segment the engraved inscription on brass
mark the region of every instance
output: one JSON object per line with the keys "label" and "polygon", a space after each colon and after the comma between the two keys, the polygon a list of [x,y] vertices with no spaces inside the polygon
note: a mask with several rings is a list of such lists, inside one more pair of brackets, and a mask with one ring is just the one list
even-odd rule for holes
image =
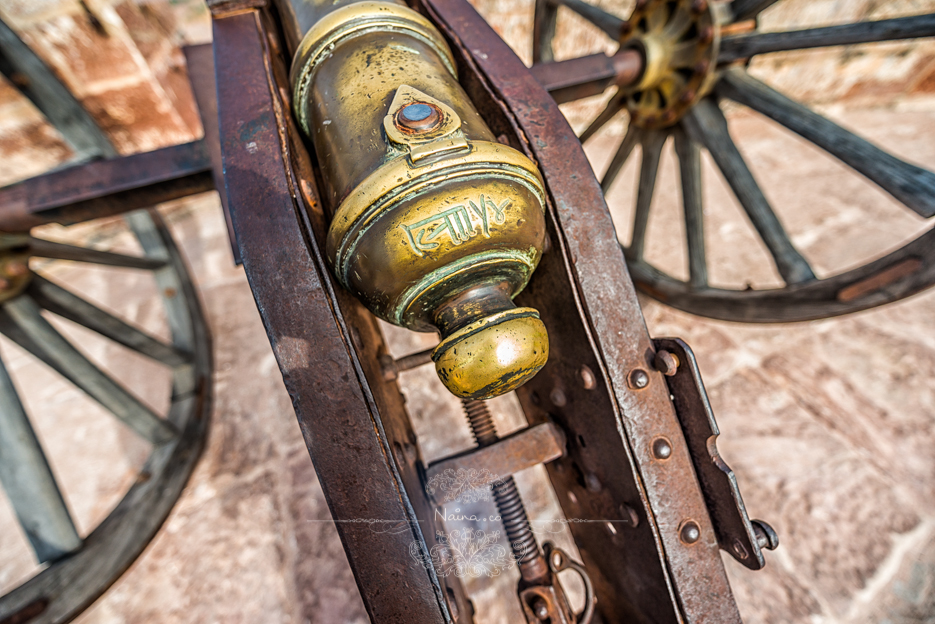
{"label": "engraved inscription on brass", "polygon": [[[479,232],[486,238],[490,238],[490,223],[502,224],[505,220],[504,212],[511,204],[510,200],[503,200],[499,206],[481,194],[478,202],[468,201],[466,206],[462,204],[449,208],[416,223],[399,225],[406,231],[414,252],[421,257],[427,252],[439,247],[439,243],[432,241],[443,234],[447,234],[451,242],[456,245],[466,241],[478,234],[478,230],[475,230],[475,217],[478,222]],[[492,214],[488,213],[492,208]]]}

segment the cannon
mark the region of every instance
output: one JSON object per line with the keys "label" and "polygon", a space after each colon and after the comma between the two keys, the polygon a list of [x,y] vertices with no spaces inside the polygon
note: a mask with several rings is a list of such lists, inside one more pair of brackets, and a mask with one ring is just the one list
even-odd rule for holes
{"label": "cannon", "polygon": [[[155,212],[128,215],[146,257],[71,248],[27,235],[44,222],[77,223],[215,187],[222,195],[236,258],[242,261],[326,496],[364,600],[374,622],[471,622],[474,608],[457,575],[456,539],[438,508],[465,496],[492,496],[511,549],[502,560],[521,569],[516,596],[527,622],[739,622],[720,551],[756,571],[779,539],[767,523],[749,518],[735,478],[714,445],[718,431],[691,348],[678,338],[650,339],[633,286],[687,311],[738,320],[798,320],[854,311],[907,296],[931,284],[926,234],[899,252],[838,277],[819,280],[791,244],[728,136],[717,98],[729,98],[766,113],[842,159],[926,218],[930,173],[894,159],[746,77],[742,63],[760,51],[933,35],[930,16],[835,28],[780,38],[756,33],[755,15],[771,2],[641,1],[627,21],[578,0],[537,1],[533,68],[527,68],[470,6],[459,0],[425,0],[412,6],[388,2],[282,2],[212,2],[214,44],[191,54],[192,71],[217,89],[200,89],[207,138],[193,144],[57,172],[2,191],[6,288],[0,330],[155,443],[152,458],[120,507],[82,543],[68,517],[11,382],[0,379],[7,425],[29,471],[2,474],[39,557],[51,566],[0,600],[0,622],[65,622],[75,616],[124,570],[157,530],[196,460],[210,406],[210,343],[185,266]],[[710,152],[770,250],[787,287],[773,291],[728,291],[707,285],[698,165],[702,147]],[[28,257],[77,259],[152,271],[173,324],[171,345],[143,335],[33,272]],[[168,419],[145,413],[42,321],[40,306],[173,368],[172,406]],[[477,446],[430,464],[423,459],[397,380],[400,371],[432,362],[446,388],[461,398]],[[660,153],[671,136],[680,159],[690,278],[681,283],[644,262],[642,251]],[[513,473],[544,463],[581,557],[580,561],[532,534]],[[620,44],[619,52],[553,62],[551,49],[561,5],[584,16]],[[643,154],[632,239],[621,249],[603,197],[637,145]],[[599,184],[581,146],[624,109],[632,123]],[[396,359],[388,352],[377,318],[417,331],[439,331],[440,343],[430,351]],[[578,137],[556,105],[616,88],[603,113]],[[498,435],[484,399],[515,390],[528,426],[505,438]],[[558,575],[574,570],[585,586],[584,607],[573,610]],[[96,188],[78,182],[96,168],[123,182]],[[89,582],[81,573],[92,562],[108,562]]]}

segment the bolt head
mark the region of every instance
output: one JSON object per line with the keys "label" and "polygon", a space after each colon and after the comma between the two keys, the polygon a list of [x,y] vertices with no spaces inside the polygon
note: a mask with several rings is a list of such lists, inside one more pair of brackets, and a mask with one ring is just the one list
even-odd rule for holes
{"label": "bolt head", "polygon": [[585,365],[581,367],[579,372],[584,388],[588,390],[592,390],[597,387],[597,382],[593,372],[588,366]]}
{"label": "bolt head", "polygon": [[671,456],[672,450],[670,442],[667,438],[660,436],[653,441],[652,446],[652,451],[653,455],[656,459],[663,460],[667,459]]}
{"label": "bolt head", "polygon": [[4,269],[4,274],[8,277],[12,278],[21,277],[27,274],[29,270],[27,262],[14,260],[9,262]]}
{"label": "bolt head", "polygon": [[531,606],[534,616],[541,621],[548,621],[550,616],[548,604],[546,602],[541,596],[537,596]]}
{"label": "bolt head", "polygon": [[668,376],[674,376],[676,373],[679,366],[679,360],[675,355],[665,350],[659,350],[654,357],[654,364],[657,370]]}
{"label": "bolt head", "polygon": [[707,0],[693,0],[691,7],[691,11],[696,14],[700,14],[707,10],[708,6]]}
{"label": "bolt head", "polygon": [[415,102],[406,105],[399,109],[396,115],[396,125],[402,129],[411,132],[424,132],[435,128],[441,123],[441,115],[436,107],[424,102]]}
{"label": "bolt head", "polygon": [[648,374],[643,369],[635,369],[628,375],[628,382],[631,388],[636,389],[642,389],[647,387],[650,380]]}
{"label": "bolt head", "polygon": [[564,407],[567,403],[567,398],[565,394],[562,389],[556,387],[551,391],[550,395],[550,399],[553,404],[557,407]]}
{"label": "bolt head", "polygon": [[709,43],[713,40],[714,34],[714,30],[712,26],[706,26],[699,34],[699,41],[703,46]]}
{"label": "bolt head", "polygon": [[773,550],[779,546],[779,540],[778,535],[774,529],[767,523],[761,520],[750,520],[757,540],[758,547]]}
{"label": "bolt head", "polygon": [[697,523],[693,520],[684,521],[679,533],[680,539],[684,544],[695,544],[700,538],[700,529]]}

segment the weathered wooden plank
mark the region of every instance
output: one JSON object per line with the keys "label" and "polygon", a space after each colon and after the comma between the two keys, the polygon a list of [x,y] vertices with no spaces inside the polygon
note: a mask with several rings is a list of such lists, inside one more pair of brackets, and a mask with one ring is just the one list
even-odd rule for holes
{"label": "weathered wooden plank", "polygon": [[651,205],[654,194],[659,165],[663,147],[668,137],[668,132],[654,130],[643,130],[641,143],[642,159],[634,219],[633,231],[630,244],[627,250],[627,258],[641,259],[645,249],[645,241]]}
{"label": "weathered wooden plank", "polygon": [[875,183],[924,218],[935,216],[935,174],[897,158],[813,111],[787,97],[739,69],[731,69],[726,72],[717,86],[718,94],[747,106],[769,117],[825,150]]}
{"label": "weathered wooden plank", "polygon": [[111,378],[95,366],[41,316],[39,306],[28,296],[22,295],[5,303],[4,308],[12,321],[34,344],[38,346],[61,373],[140,435],[156,445],[172,440],[178,432],[171,423],[162,419]]}
{"label": "weathered wooden plank", "polygon": [[166,264],[165,260],[126,255],[70,245],[37,238],[31,238],[29,244],[30,253],[36,257],[65,260],[120,267],[149,270],[161,268]]}
{"label": "weathered wooden plank", "polygon": [[619,147],[601,180],[601,187],[605,195],[609,190],[624,165],[635,147],[641,139],[642,131],[636,126],[631,124]]}
{"label": "weathered wooden plank", "polygon": [[683,126],[693,140],[705,146],[720,169],[774,259],[778,271],[787,284],[795,284],[816,279],[807,262],[795,248],[730,136],[725,118],[716,101],[710,98],[705,98],[689,111],[683,120]]}
{"label": "weathered wooden plank", "polygon": [[615,41],[619,39],[624,22],[621,18],[615,16],[592,4],[587,3],[582,0],[555,0],[558,4],[562,4],[599,28],[611,38]]}
{"label": "weathered wooden plank", "polygon": [[35,274],[28,288],[28,293],[42,308],[94,331],[147,357],[151,358],[171,367],[183,365],[192,359],[189,355],[151,336],[41,276]]}
{"label": "weathered wooden plank", "polygon": [[552,46],[552,42],[555,36],[558,6],[550,0],[536,0],[535,5],[533,40],[533,65],[554,62],[554,52]]}
{"label": "weathered wooden plank", "polygon": [[708,283],[704,234],[702,189],[700,150],[700,146],[689,138],[681,127],[677,126],[673,131],[675,148],[678,159],[681,185],[688,254],[690,283],[694,288],[705,288]]}
{"label": "weathered wooden plank", "polygon": [[923,15],[824,27],[785,32],[755,33],[722,38],[717,61],[723,63],[767,53],[791,50],[910,39],[935,36],[935,14]]}
{"label": "weathered wooden plank", "polygon": [[733,0],[730,5],[730,11],[733,17],[733,21],[742,21],[755,18],[760,13],[776,3],[779,0]]}
{"label": "weathered wooden plank", "polygon": [[611,97],[604,109],[601,112],[578,137],[581,143],[585,142],[594,135],[615,116],[622,110],[622,104],[623,94],[619,93]]}
{"label": "weathered wooden plank", "polygon": [[20,524],[27,536],[40,563],[55,560],[79,548],[82,542],[77,532],[63,497],[43,451],[21,403],[14,385],[2,361],[0,361],[0,481],[12,505]]}

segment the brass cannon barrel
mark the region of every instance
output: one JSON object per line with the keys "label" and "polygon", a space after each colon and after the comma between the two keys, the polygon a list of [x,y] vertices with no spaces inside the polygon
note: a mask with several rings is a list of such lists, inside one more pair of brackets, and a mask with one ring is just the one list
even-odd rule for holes
{"label": "brass cannon barrel", "polygon": [[400,3],[371,1],[345,2],[292,0],[291,7],[304,34],[292,64],[293,110],[300,127],[314,147],[321,172],[323,198],[333,215],[325,248],[338,280],[380,318],[417,331],[439,331],[443,339],[432,355],[441,381],[457,396],[476,399],[493,397],[516,388],[540,370],[548,358],[548,336],[536,310],[516,307],[512,300],[526,285],[540,258],[545,243],[544,186],[535,164],[519,152],[498,142],[458,83],[454,58],[441,34],[427,19]]}

